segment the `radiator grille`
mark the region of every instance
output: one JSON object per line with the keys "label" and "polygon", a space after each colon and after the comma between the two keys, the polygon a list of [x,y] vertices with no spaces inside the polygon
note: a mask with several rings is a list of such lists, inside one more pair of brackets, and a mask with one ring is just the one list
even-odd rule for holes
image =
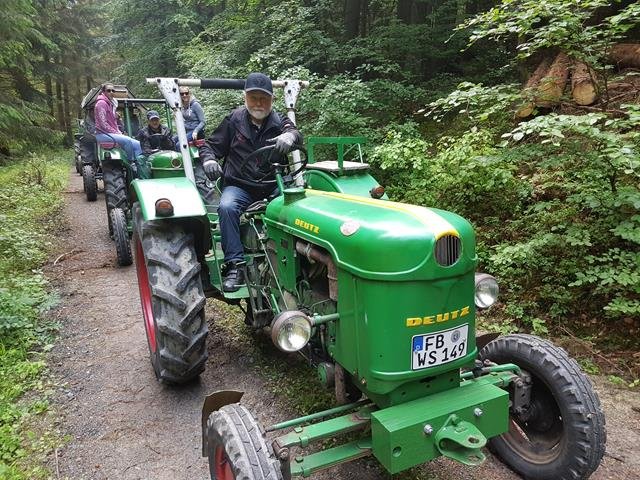
{"label": "radiator grille", "polygon": [[461,252],[461,244],[460,239],[456,236],[448,234],[438,239],[435,246],[435,255],[437,263],[443,266],[451,266],[459,259]]}

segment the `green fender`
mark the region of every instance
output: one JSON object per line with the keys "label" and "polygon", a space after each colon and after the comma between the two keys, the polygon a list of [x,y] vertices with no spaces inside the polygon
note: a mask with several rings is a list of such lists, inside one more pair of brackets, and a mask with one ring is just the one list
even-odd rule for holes
{"label": "green fender", "polygon": [[[196,186],[187,177],[177,177],[175,178],[151,179],[143,180],[137,179],[132,182],[132,186],[137,200],[140,204],[144,220],[197,217],[202,217],[206,216],[206,210]],[[166,198],[170,200],[174,208],[174,214],[170,217],[157,217],[155,211],[155,204],[157,200],[162,198]]]}

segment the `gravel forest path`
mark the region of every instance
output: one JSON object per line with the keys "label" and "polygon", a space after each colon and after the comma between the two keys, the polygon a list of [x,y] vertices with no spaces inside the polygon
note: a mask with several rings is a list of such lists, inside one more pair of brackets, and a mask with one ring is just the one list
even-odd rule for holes
{"label": "gravel forest path", "polygon": [[[206,371],[198,382],[179,388],[166,387],[156,381],[150,364],[141,314],[135,267],[117,268],[114,247],[108,235],[103,193],[92,203],[87,202],[82,190],[82,180],[74,172],[69,183],[57,252],[47,270],[63,299],[55,314],[64,326],[50,357],[54,377],[63,385],[54,398],[62,429],[70,440],[51,460],[51,467],[58,479],[79,480],[205,480],[209,478],[207,462],[200,454],[200,412],[204,395],[219,389],[234,389],[246,392],[243,401],[264,426],[296,415],[284,397],[271,393],[270,384],[275,379],[261,377],[259,368],[252,364],[251,354],[229,341],[227,333],[211,322],[208,342],[209,358]],[[602,378],[594,377],[605,410],[608,434],[607,453],[593,480],[630,480],[640,478],[640,398],[636,392],[617,389]],[[519,478],[488,453],[488,460],[482,467],[469,469],[443,458],[392,478],[398,479],[469,480],[514,480]],[[315,476],[316,480],[391,479],[371,458],[337,467]],[[207,319],[220,315],[220,305],[210,300],[207,310]],[[287,372],[282,370],[281,381],[285,383]]]}

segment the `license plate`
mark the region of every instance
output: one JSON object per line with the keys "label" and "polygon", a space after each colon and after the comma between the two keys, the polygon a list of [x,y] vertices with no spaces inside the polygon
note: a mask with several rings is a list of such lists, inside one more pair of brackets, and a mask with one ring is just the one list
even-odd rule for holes
{"label": "license plate", "polygon": [[466,355],[467,351],[468,324],[431,334],[412,336],[412,370],[417,370],[441,365],[458,359]]}

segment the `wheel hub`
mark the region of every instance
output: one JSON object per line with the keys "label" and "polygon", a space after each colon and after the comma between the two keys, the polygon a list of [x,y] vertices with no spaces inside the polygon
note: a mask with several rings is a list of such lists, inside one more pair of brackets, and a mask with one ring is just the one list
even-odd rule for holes
{"label": "wheel hub", "polygon": [[215,463],[214,468],[215,480],[234,480],[235,476],[232,471],[231,466],[222,447],[217,447],[215,451],[214,459]]}

